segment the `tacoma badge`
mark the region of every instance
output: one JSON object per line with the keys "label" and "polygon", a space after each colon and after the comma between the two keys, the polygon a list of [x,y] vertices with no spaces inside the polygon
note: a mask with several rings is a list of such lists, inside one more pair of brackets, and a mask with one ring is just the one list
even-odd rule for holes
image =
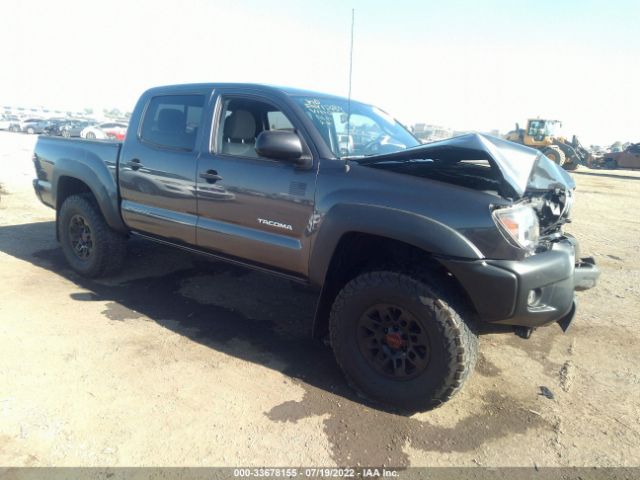
{"label": "tacoma badge", "polygon": [[258,219],[259,224],[263,224],[279,228],[290,230],[292,231],[292,226],[288,224],[281,223],[276,221],[259,218]]}

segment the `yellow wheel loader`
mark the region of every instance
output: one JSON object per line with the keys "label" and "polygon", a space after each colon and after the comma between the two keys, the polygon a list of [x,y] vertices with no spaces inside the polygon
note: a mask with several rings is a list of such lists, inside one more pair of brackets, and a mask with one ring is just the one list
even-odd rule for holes
{"label": "yellow wheel loader", "polygon": [[521,129],[517,123],[515,130],[511,131],[505,135],[505,139],[531,147],[539,150],[550,159],[567,170],[574,170],[580,164],[586,165],[590,163],[591,154],[585,149],[582,146],[574,134],[571,142],[567,141],[564,137],[556,135],[558,130],[561,126],[561,122],[557,120],[541,119],[528,119],[526,129]]}

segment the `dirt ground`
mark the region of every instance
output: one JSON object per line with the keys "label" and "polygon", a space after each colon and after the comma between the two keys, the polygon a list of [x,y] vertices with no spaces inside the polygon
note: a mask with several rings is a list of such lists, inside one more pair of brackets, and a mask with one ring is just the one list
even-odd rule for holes
{"label": "dirt ground", "polygon": [[[640,294],[640,173],[581,169],[573,175],[579,185],[573,223],[568,228],[581,242],[583,255],[593,255],[603,271],[598,288],[579,294],[579,315],[567,335],[557,325],[537,330],[529,341],[509,334],[482,336],[479,368],[453,401],[434,411],[403,417],[375,409],[351,393],[327,349],[308,338],[314,298],[306,289],[259,274],[139,240],[131,241],[126,270],[115,279],[85,281],[68,270],[54,236],[54,211],[38,203],[31,187],[33,137],[0,132],[0,329],[0,465],[9,466],[262,466],[266,465],[517,466],[640,466],[640,334],[638,330]],[[539,394],[541,385],[553,392],[553,400]]]}

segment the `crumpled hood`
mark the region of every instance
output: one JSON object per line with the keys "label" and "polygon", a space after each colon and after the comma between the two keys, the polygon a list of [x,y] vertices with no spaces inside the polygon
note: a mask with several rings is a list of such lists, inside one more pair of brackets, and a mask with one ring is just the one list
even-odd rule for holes
{"label": "crumpled hood", "polygon": [[[413,163],[420,160],[424,162],[442,162],[442,170],[449,168],[447,172],[449,179],[454,179],[456,171],[446,165],[458,164],[466,160],[485,160],[493,167],[491,172],[486,172],[486,176],[501,183],[500,194],[515,199],[521,198],[527,193],[546,191],[557,188],[564,190],[574,190],[575,183],[571,176],[560,167],[537,150],[502,139],[484,134],[467,134],[389,154],[367,157],[357,160],[360,164],[380,167],[384,165]],[[477,168],[471,175],[469,171],[458,168],[459,176],[478,177],[482,176],[482,171]],[[428,170],[438,171],[439,167],[435,165]],[[447,178],[432,177],[438,180],[447,181]],[[450,183],[465,184],[456,180]],[[410,170],[403,173],[411,174]]]}

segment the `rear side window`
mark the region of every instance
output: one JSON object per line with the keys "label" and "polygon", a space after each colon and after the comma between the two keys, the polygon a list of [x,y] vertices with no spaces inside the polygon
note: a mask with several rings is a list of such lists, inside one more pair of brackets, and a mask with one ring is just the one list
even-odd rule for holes
{"label": "rear side window", "polygon": [[183,150],[194,150],[197,133],[201,123],[202,111],[205,99],[203,95],[167,95],[153,97],[148,106],[142,123],[141,136],[142,140],[158,146]]}

